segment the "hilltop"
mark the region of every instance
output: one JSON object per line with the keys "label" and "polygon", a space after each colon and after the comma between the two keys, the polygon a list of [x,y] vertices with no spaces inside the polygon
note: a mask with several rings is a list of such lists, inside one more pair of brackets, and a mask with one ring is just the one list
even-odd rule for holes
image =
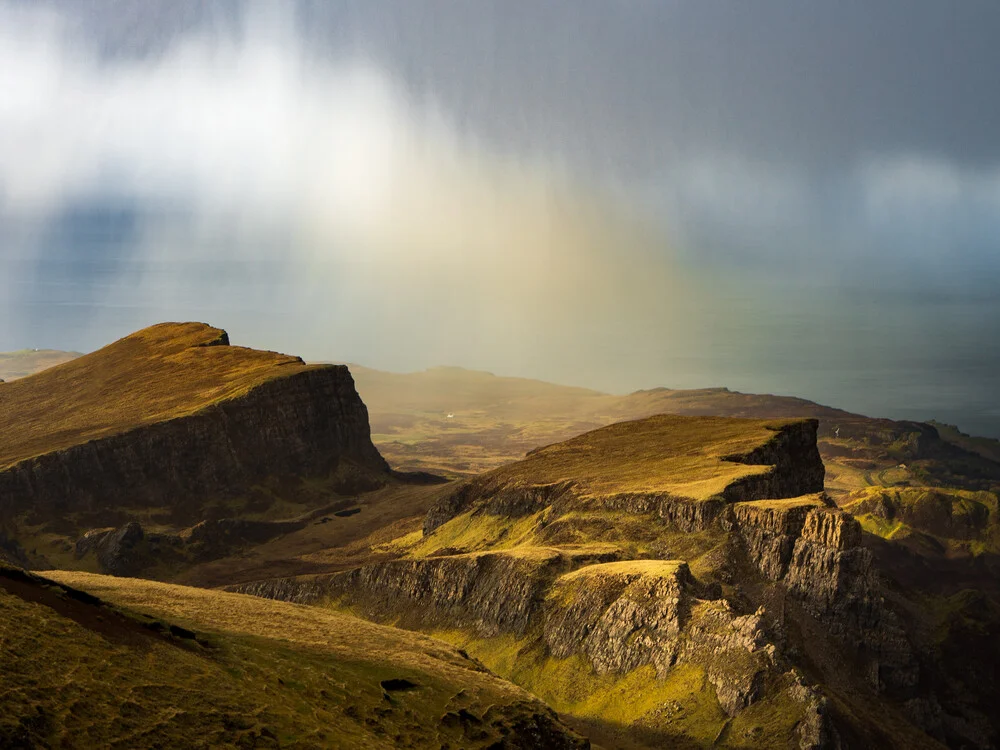
{"label": "hilltop", "polygon": [[[933,426],[837,416],[839,435],[821,419],[754,419],[661,415],[606,426],[530,452],[521,460],[433,489],[422,523],[413,518],[345,545],[303,555],[276,575],[239,583],[234,590],[347,611],[445,638],[547,702],[595,742],[610,747],[941,747],[991,747],[997,731],[991,714],[998,688],[981,666],[997,659],[997,497],[994,491],[946,487],[948,475],[975,486],[987,459],[943,440]],[[868,484],[836,494],[842,509],[824,489],[824,449],[848,466],[868,461]],[[938,487],[917,482],[920,464],[936,467]],[[899,456],[917,456],[918,467],[898,467]]]}
{"label": "hilltop", "polygon": [[863,549],[861,525],[823,496],[823,467],[816,445],[815,419],[758,420],[667,415],[611,425],[532,452],[522,460],[444,488],[418,530],[372,542],[370,559],[337,572],[260,580],[235,587],[243,593],[338,608],[445,638],[549,703],[596,742],[610,746],[826,747],[832,740],[886,747],[936,747],[935,742],[909,723],[900,706],[912,694],[917,667],[910,646],[891,611],[882,605],[869,551]]}
{"label": "hilltop", "polygon": [[389,482],[389,468],[370,440],[367,411],[345,366],[307,365],[298,357],[232,346],[225,331],[198,323],[168,323],[141,330],[97,351],[24,378],[0,385],[0,429],[6,437],[0,448],[0,532],[21,542],[23,563],[73,565],[73,559],[87,558],[102,571],[131,574],[173,558],[180,565],[193,554],[202,558],[286,532],[310,512],[338,503],[346,496]]}
{"label": "hilltop", "polygon": [[955,487],[972,491],[1000,491],[1000,441],[969,437],[945,425],[872,418],[793,397],[742,393],[723,388],[681,390],[658,388],[620,396],[583,389],[456,368],[437,368],[410,374],[388,373],[352,365],[359,391],[370,409],[373,442],[393,465],[402,469],[421,469],[452,477],[470,476],[518,460],[531,450],[613,423],[661,414],[762,419],[811,418],[818,420],[818,448],[826,466],[826,491],[839,502],[848,502],[852,493],[873,486],[910,487]]}
{"label": "hilltop", "polygon": [[[990,712],[1000,693],[987,668],[997,660],[1000,466],[995,442],[969,437],[945,425],[874,419],[792,398],[737,393],[724,389],[642,391],[622,396],[448,367],[402,376],[354,367],[305,364],[297,357],[230,346],[226,332],[200,324],[165,324],[22,380],[0,385],[0,414],[12,439],[0,451],[0,560],[217,587],[313,607],[272,611],[270,603],[82,572],[51,574],[156,621],[190,650],[228,642],[229,673],[263,674],[239,660],[308,674],[315,664],[343,676],[337,705],[357,699],[370,716],[362,731],[416,732],[367,700],[397,700],[347,688],[361,673],[341,673],[336,660],[363,645],[345,641],[331,662],[313,649],[316,629],[370,633],[357,616],[444,639],[545,702],[601,747],[624,747],[992,747],[998,732]],[[276,715],[266,732],[299,738],[281,713],[294,703],[360,744],[379,745],[343,728],[336,710],[313,705],[314,689],[288,672],[298,694],[267,695]],[[484,723],[499,728],[477,705],[456,710],[448,731]],[[447,483],[391,471],[381,452],[405,469],[438,469],[454,478]],[[198,719],[226,738],[232,728],[207,708]],[[197,690],[165,699],[194,714]],[[309,656],[290,655],[272,635],[303,644]],[[32,707],[23,705],[11,714],[32,729]],[[230,694],[255,707],[258,697],[232,687]],[[259,745],[271,740],[256,724],[249,729]],[[417,746],[432,735],[414,733]]]}
{"label": "hilltop", "polygon": [[565,728],[548,708],[524,691],[497,678],[453,647],[420,635],[380,626],[338,613],[233,594],[77,573],[51,573],[48,580],[0,565],[0,631],[4,636],[3,680],[0,684],[0,747],[222,747],[439,748],[443,747],[584,748],[585,742]]}
{"label": "hilltop", "polygon": [[850,494],[869,486],[931,486],[1000,491],[1000,440],[967,436],[949,425],[873,418],[790,396],[742,393],[725,388],[683,389],[657,388],[621,395],[455,367],[436,367],[414,373],[391,373],[353,364],[349,368],[369,411],[372,440],[393,467],[405,471],[425,471],[454,478],[473,475],[522,458],[527,452],[612,423],[660,414],[771,419],[802,417],[819,419],[819,448],[827,468],[827,492],[844,503]]}
{"label": "hilltop", "polygon": [[47,369],[27,379],[7,383],[0,393],[0,422],[9,436],[0,447],[0,468],[37,455],[132,430],[145,425],[192,414],[209,405],[236,397],[270,380],[316,369],[296,357],[231,346],[226,331],[205,325],[164,323],[139,331],[97,351]]}

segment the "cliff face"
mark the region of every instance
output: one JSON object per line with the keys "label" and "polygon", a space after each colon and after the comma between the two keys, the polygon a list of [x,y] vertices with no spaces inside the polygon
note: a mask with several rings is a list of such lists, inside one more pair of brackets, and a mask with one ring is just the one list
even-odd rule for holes
{"label": "cliff face", "polygon": [[[814,672],[811,637],[841,678],[871,701],[911,699],[920,675],[909,643],[886,605],[858,521],[834,508],[821,492],[823,477],[814,421],[796,421],[771,428],[743,450],[716,450],[700,441],[708,433],[727,447],[744,438],[726,426],[721,438],[716,424],[695,423],[696,440],[654,428],[651,446],[644,425],[627,426],[624,448],[584,439],[563,448],[548,448],[518,464],[467,482],[442,499],[426,517],[422,541],[404,557],[322,577],[246,584],[238,591],[299,602],[333,601],[378,620],[427,631],[462,632],[477,640],[469,652],[552,701],[572,688],[553,689],[544,675],[573,669],[572,689],[583,690],[582,707],[612,699],[619,683],[647,673],[650,688],[671,696],[657,714],[642,719],[657,726],[677,727],[678,717],[717,711],[717,738],[741,726],[749,747],[839,747],[838,718],[819,689],[810,686],[802,674]],[[870,746],[919,747],[921,734],[909,726],[895,739],[884,733],[867,736]],[[658,457],[661,444],[671,470],[686,471],[679,491]],[[508,650],[513,638],[515,653],[491,663],[493,649]],[[674,420],[667,427],[683,431],[684,423]],[[648,469],[650,490],[639,486]]]}
{"label": "cliff face", "polygon": [[[10,438],[0,449],[0,517],[10,522],[26,516],[31,524],[54,523],[65,533],[80,533],[94,526],[122,525],[136,509],[156,509],[159,516],[180,527],[205,520],[205,503],[239,497],[266,479],[311,477],[323,480],[329,488],[350,491],[379,484],[390,469],[371,441],[367,412],[346,366],[311,366],[294,357],[231,346],[226,332],[199,324],[165,324],[141,331],[101,350],[6,386],[0,398],[0,426]],[[88,520],[82,527],[73,527],[75,515]]]}
{"label": "cliff face", "polygon": [[339,574],[306,579],[286,579],[235,586],[232,591],[302,603],[342,602],[378,621],[391,621],[402,627],[427,630],[462,630],[488,639],[503,636],[521,638],[523,654],[541,648],[547,659],[560,661],[582,656],[596,674],[614,679],[651,665],[656,678],[667,679],[679,665],[690,665],[702,673],[725,716],[734,717],[749,706],[768,699],[781,700],[800,734],[800,747],[822,747],[819,738],[834,733],[825,714],[825,701],[776,657],[775,648],[767,636],[761,611],[740,616],[725,599],[707,599],[684,562],[653,560],[607,561],[600,556],[530,548],[516,550],[382,563]]}
{"label": "cliff face", "polygon": [[370,441],[366,408],[358,396],[346,366],[329,366],[266,382],[240,397],[214,404],[193,415],[164,421],[22,461],[0,472],[0,498],[4,514],[16,514],[30,508],[37,513],[57,513],[69,510],[96,510],[108,506],[166,506],[189,509],[193,514],[205,498],[235,494],[265,475],[327,476],[344,458],[377,472],[388,471],[388,466]]}
{"label": "cliff face", "polygon": [[823,624],[830,634],[859,648],[868,670],[867,679],[876,690],[888,690],[902,697],[910,697],[918,682],[919,667],[909,643],[894,614],[886,608],[870,551],[862,546],[862,532],[858,521],[846,513],[805,500],[736,504],[732,509],[732,521],[749,560],[766,579],[777,582]]}
{"label": "cliff face", "polygon": [[[635,514],[653,513],[680,530],[695,531],[710,528],[728,504],[765,498],[785,498],[823,491],[825,469],[816,444],[817,420],[792,420],[773,429],[754,446],[744,452],[729,453],[714,457],[717,462],[767,468],[763,471],[746,473],[720,483],[717,491],[701,497],[700,487],[693,487],[689,496],[682,485],[674,491],[623,490],[624,482],[603,481],[592,487],[571,478],[549,483],[530,481],[531,455],[523,464],[525,468],[514,473],[506,467],[464,483],[427,513],[422,530],[428,534],[467,510],[510,518],[527,515],[552,505],[559,511],[569,511],[582,505]],[[572,464],[562,470],[572,472]],[[704,461],[707,466],[710,457],[706,455]]]}

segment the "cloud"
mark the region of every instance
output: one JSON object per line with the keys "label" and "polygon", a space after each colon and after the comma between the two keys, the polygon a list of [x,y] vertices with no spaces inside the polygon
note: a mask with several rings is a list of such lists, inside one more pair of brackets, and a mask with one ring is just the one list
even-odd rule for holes
{"label": "cloud", "polygon": [[[88,349],[160,319],[202,319],[228,328],[236,342],[399,370],[451,363],[618,390],[663,385],[791,392],[859,410],[889,402],[899,378],[865,379],[874,362],[902,362],[915,381],[926,381],[937,362],[980,362],[965,372],[995,371],[997,256],[997,171],[875,140],[843,149],[818,145],[822,170],[800,154],[817,132],[759,93],[770,66],[735,93],[707,73],[719,59],[702,34],[688,34],[706,66],[664,65],[654,50],[677,50],[654,27],[649,55],[635,55],[631,30],[606,45],[607,24],[593,23],[594,37],[581,47],[532,23],[529,45],[512,28],[509,46],[460,23],[448,32],[455,45],[435,44],[436,25],[408,24],[406,14],[376,13],[372,23],[388,35],[381,43],[321,44],[326,28],[306,42],[281,5],[259,6],[241,22],[186,26],[187,12],[146,14],[147,3],[128,4],[135,16],[119,19],[120,2],[87,4],[120,32],[115,46],[66,16],[0,0],[0,349],[34,346]],[[823,126],[837,137],[853,130],[838,110]],[[794,94],[800,81],[780,54],[774,63]],[[491,42],[496,48],[495,76],[476,55]],[[672,112],[690,126],[687,140],[671,129]],[[128,49],[134,19],[148,43]],[[744,148],[756,133],[772,148]],[[942,394],[958,374],[932,383]],[[808,94],[827,98],[822,80]],[[757,49],[731,60],[753,62]],[[664,76],[684,86],[661,88]]]}
{"label": "cloud", "polygon": [[[401,366],[405,357],[453,362],[460,351],[484,359],[496,348],[515,358],[536,356],[542,340],[583,334],[602,314],[639,315],[668,286],[663,237],[610,194],[585,185],[563,164],[495,152],[455,125],[449,114],[426,99],[418,102],[370,60],[356,56],[333,61],[305,48],[278,5],[250,15],[239,34],[224,36],[196,31],[179,36],[160,54],[142,58],[103,58],[58,17],[0,5],[0,219],[17,230],[22,240],[3,249],[43,265],[51,255],[51,227],[80,207],[128,205],[136,220],[127,237],[97,239],[120,247],[93,248],[80,240],[72,255],[103,253],[120,261],[95,308],[88,344],[146,318],[212,314],[213,322],[254,333],[254,340],[291,348],[305,346],[307,355],[365,358]],[[8,294],[7,321],[55,314],[41,307],[14,307],[15,294]]]}

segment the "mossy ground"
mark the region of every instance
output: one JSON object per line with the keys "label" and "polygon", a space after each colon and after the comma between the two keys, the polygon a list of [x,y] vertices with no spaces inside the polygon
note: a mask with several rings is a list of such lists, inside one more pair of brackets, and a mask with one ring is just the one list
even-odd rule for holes
{"label": "mossy ground", "polygon": [[[322,609],[132,579],[117,579],[80,573],[52,573],[52,578],[86,590],[131,612],[150,615],[196,632],[198,637],[181,641],[135,630],[113,610],[71,601],[61,611],[0,587],[0,649],[3,655],[4,680],[0,687],[0,746],[68,744],[79,747],[305,747],[370,748],[482,746],[497,738],[488,732],[475,741],[440,722],[446,712],[463,707],[481,717],[491,705],[518,707],[532,702],[528,694],[490,675],[447,645],[424,636],[383,627]],[[408,680],[414,688],[387,693],[379,683],[388,679]]]}
{"label": "mossy ground", "polygon": [[928,540],[933,540],[934,545],[948,555],[971,556],[1000,553],[1000,501],[996,492],[963,490],[955,488],[929,487],[869,487],[851,494],[845,508],[858,519],[866,531],[889,541],[905,542],[912,547],[917,544],[919,549],[928,548]]}
{"label": "mossy ground", "polygon": [[442,630],[433,632],[434,636],[464,649],[495,673],[502,675],[538,696],[576,726],[590,729],[610,747],[621,746],[636,747],[673,747],[790,748],[796,724],[802,719],[802,707],[784,690],[778,690],[774,698],[751,706],[732,720],[723,712],[703,666],[691,663],[676,665],[660,680],[652,666],[646,665],[625,674],[596,674],[587,658],[579,654],[563,659],[552,658],[534,637],[507,635],[494,638],[474,637],[463,631]]}

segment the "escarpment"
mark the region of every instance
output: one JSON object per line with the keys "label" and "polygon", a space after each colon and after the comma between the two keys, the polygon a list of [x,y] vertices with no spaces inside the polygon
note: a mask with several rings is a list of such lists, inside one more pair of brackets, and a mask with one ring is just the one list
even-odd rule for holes
{"label": "escarpment", "polygon": [[[291,601],[346,606],[375,620],[446,635],[490,667],[536,693],[561,711],[584,712],[611,699],[620,685],[639,679],[667,702],[656,711],[629,720],[674,731],[690,740],[700,734],[679,717],[705,713],[714,733],[702,745],[738,726],[757,747],[833,747],[837,743],[839,715],[799,668],[801,628],[820,628],[846,661],[860,663],[857,682],[877,702],[881,691],[902,686],[911,693],[917,674],[908,642],[883,605],[869,552],[862,547],[860,526],[822,495],[823,468],[816,449],[816,422],[660,417],[605,428],[532,453],[524,460],[459,485],[430,509],[418,538],[398,539],[397,558],[331,574],[244,584],[234,590]],[[797,621],[774,603],[788,599],[812,624]],[[551,672],[566,675],[572,690],[545,677]],[[758,722],[781,728],[765,740]],[[906,740],[881,744],[906,747],[914,736],[901,729]]]}
{"label": "escarpment", "polygon": [[129,518],[129,509],[156,508],[169,523],[186,525],[206,519],[206,503],[237,497],[267,479],[319,477],[335,489],[353,490],[379,484],[389,468],[371,442],[367,413],[346,366],[306,366],[299,358],[231,346],[225,332],[200,324],[164,324],[140,331],[96,352],[5,386],[0,399],[0,420],[6,440],[0,450],[0,511],[5,519],[24,518],[30,525],[85,516],[91,526],[120,524]]}
{"label": "escarpment", "polygon": [[732,507],[733,522],[741,545],[749,560],[764,578],[777,584],[822,623],[831,635],[857,648],[856,656],[866,663],[866,678],[876,690],[890,690],[901,697],[911,697],[919,677],[919,667],[909,642],[894,613],[886,608],[870,551],[862,546],[861,525],[852,516],[825,505],[820,497],[741,503]]}
{"label": "escarpment", "polygon": [[327,476],[345,459],[377,472],[389,469],[369,440],[365,408],[354,390],[347,367],[330,367],[290,374],[263,384],[241,396],[205,407],[196,413],[159,422],[26,459],[0,471],[0,495],[6,512],[15,514],[31,507],[35,513],[56,513],[71,510],[93,510],[109,506],[167,506],[195,512],[202,501],[215,495],[233,495],[269,475]]}
{"label": "escarpment", "polygon": [[426,516],[423,529],[426,535],[465,511],[506,516],[523,516],[552,505],[558,510],[587,506],[634,514],[653,513],[685,531],[703,530],[714,524],[725,506],[734,502],[796,496],[822,491],[825,470],[816,445],[817,421],[812,419],[775,421],[663,415],[646,419],[615,424],[533,452],[521,461],[469,481],[441,500]]}

